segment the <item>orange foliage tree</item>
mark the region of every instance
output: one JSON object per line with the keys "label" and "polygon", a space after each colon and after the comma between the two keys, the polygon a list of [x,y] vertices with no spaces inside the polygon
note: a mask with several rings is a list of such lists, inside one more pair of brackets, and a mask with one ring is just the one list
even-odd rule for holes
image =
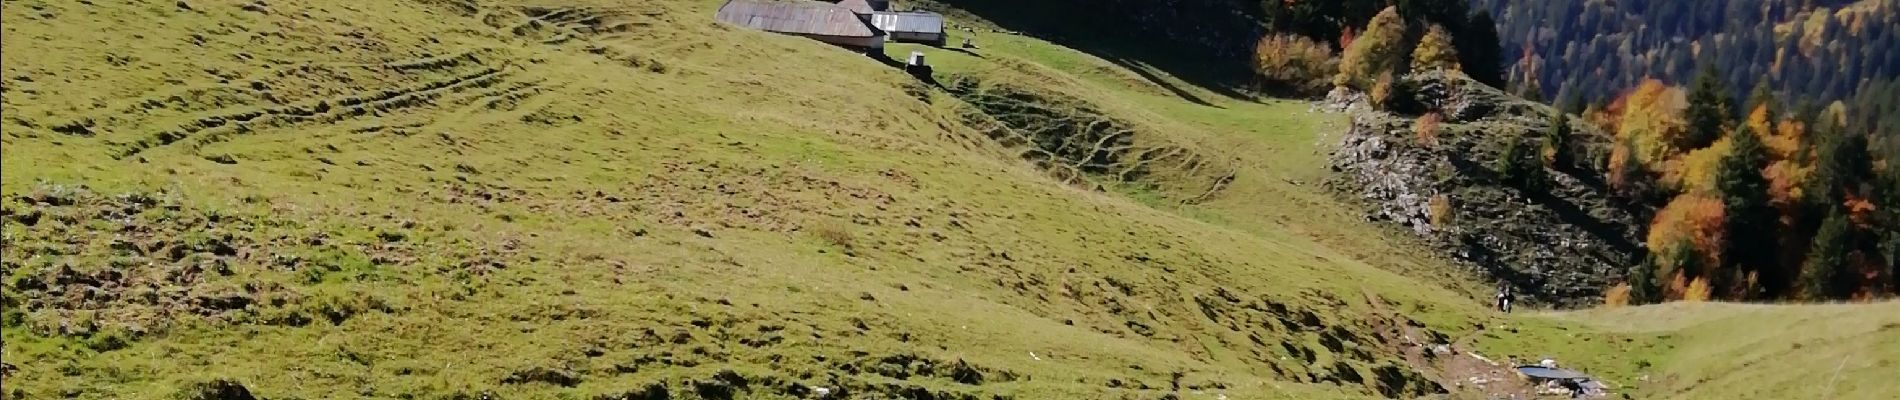
{"label": "orange foliage tree", "polygon": [[[1691,277],[1701,277],[1711,275],[1722,263],[1725,240],[1724,206],[1720,199],[1704,195],[1690,194],[1677,197],[1654,216],[1646,242],[1663,270],[1656,276],[1671,276],[1679,273]],[[1677,271],[1675,266],[1694,265],[1696,270]]]}

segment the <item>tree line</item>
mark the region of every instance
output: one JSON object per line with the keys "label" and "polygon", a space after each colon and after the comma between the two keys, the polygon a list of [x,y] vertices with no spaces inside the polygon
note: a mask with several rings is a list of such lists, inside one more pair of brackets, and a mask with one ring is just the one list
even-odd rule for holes
{"label": "tree line", "polygon": [[[1835,300],[1892,296],[1900,269],[1900,153],[1892,137],[1873,134],[1892,126],[1900,99],[1893,80],[1863,80],[1852,95],[1834,95],[1825,87],[1812,97],[1805,88],[1786,86],[1787,73],[1739,81],[1735,69],[1749,75],[1765,67],[1752,61],[1722,62],[1723,25],[1734,22],[1699,15],[1677,26],[1645,27],[1623,39],[1635,41],[1716,33],[1687,86],[1633,69],[1597,68],[1586,82],[1609,97],[1592,101],[1587,92],[1558,90],[1560,109],[1573,111],[1600,130],[1572,132],[1568,113],[1560,112],[1542,135],[1541,158],[1515,137],[1495,169],[1512,185],[1525,190],[1544,190],[1545,168],[1581,160],[1606,177],[1615,196],[1650,222],[1644,228],[1646,261],[1629,267],[1627,281],[1605,292],[1613,303],[1639,303],[1672,300]],[[1258,43],[1253,64],[1262,79],[1280,90],[1308,94],[1339,87],[1367,93],[1371,105],[1389,110],[1398,75],[1428,70],[1465,74],[1480,83],[1506,88],[1525,73],[1535,78],[1515,87],[1531,98],[1544,97],[1534,71],[1548,64],[1528,63],[1521,69],[1496,68],[1501,47],[1483,1],[1474,13],[1455,0],[1401,0],[1379,9],[1383,1],[1285,1],[1266,2],[1268,32]],[[1832,23],[1888,20],[1892,17],[1850,17],[1844,12],[1813,14],[1821,42],[1785,54],[1769,67],[1794,71],[1812,54],[1845,53],[1870,42],[1831,41]],[[1579,7],[1618,7],[1667,14],[1688,12],[1695,2],[1626,1]],[[1580,151],[1565,144],[1584,134],[1608,136],[1590,142],[1613,142],[1607,156],[1564,153]],[[1429,142],[1438,119],[1429,113],[1420,117],[1420,139]],[[1860,55],[1884,56],[1899,49],[1858,49]],[[1881,61],[1866,70],[1879,74],[1898,64]],[[1764,23],[1786,19],[1766,11],[1756,16]],[[1853,25],[1838,30],[1872,32],[1877,28]],[[1782,4],[1774,0],[1760,0],[1744,4]],[[1884,41],[1884,33],[1858,36]],[[1841,87],[1824,78],[1817,86]],[[1738,88],[1737,81],[1752,83],[1751,89]],[[1565,8],[1569,2],[1540,2]],[[1611,70],[1635,75],[1607,76]]]}

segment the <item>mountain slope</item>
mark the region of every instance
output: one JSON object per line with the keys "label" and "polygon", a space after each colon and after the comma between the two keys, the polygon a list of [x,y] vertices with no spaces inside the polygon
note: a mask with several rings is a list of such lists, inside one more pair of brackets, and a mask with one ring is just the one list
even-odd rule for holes
{"label": "mountain slope", "polygon": [[[1483,289],[1399,232],[1378,228],[1316,184],[1327,176],[1323,152],[1348,125],[1301,102],[1229,98],[1143,64],[1112,61],[1024,36],[984,33],[971,53],[895,44],[889,54],[925,50],[940,70],[935,87],[866,57],[804,39],[747,31],[710,22],[717,1],[508,0],[496,1],[11,1],[0,11],[1,87],[0,156],[0,398],[151,398],[571,398],[853,398],[1406,398],[1476,394],[1426,346],[1520,325],[1523,337],[1568,337],[1581,365],[1617,363],[1619,349],[1585,345],[1625,334],[1584,321],[1492,314],[1471,298]],[[1537,352],[1519,341],[1459,342],[1486,354]]]}
{"label": "mountain slope", "polygon": [[[1148,193],[1160,209],[1053,178],[967,123],[969,104],[864,57],[813,42],[710,23],[714,2],[549,1],[23,3],[5,8],[5,271],[7,394],[79,398],[197,396],[240,388],[265,398],[552,396],[801,397],[819,388],[884,397],[1153,397],[1197,391],[1249,398],[1393,396],[1437,391],[1424,368],[1408,365],[1390,340],[1395,325],[1457,330],[1484,315],[1464,297],[1373,266],[1324,243],[1375,239],[1327,239],[1187,218],[1168,204],[1228,204],[1195,165],[1249,165],[1230,160],[1160,164],[1122,193]],[[1207,129],[1220,121],[1186,122],[1094,104],[1149,133]],[[1167,132],[1154,140],[1215,155],[1206,144]]]}

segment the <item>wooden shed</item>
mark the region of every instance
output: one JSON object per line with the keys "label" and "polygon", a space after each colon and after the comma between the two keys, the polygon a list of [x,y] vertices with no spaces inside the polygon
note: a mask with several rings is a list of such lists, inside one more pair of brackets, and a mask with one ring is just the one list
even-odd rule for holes
{"label": "wooden shed", "polygon": [[944,18],[939,14],[928,12],[893,12],[882,11],[871,14],[872,25],[888,34],[890,40],[902,42],[925,43],[940,46],[944,45],[947,39],[944,27]]}
{"label": "wooden shed", "polygon": [[760,30],[805,37],[837,45],[861,49],[883,49],[887,35],[851,10],[836,4],[805,0],[783,1],[759,0],[730,0],[718,10],[716,17],[718,21]]}

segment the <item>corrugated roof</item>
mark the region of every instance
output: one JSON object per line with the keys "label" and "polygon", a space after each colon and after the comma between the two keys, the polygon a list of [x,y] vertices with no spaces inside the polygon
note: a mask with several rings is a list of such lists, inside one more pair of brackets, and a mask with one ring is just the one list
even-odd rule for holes
{"label": "corrugated roof", "polygon": [[925,33],[943,34],[943,17],[939,14],[927,12],[878,12],[872,15],[872,24],[879,29],[889,32]]}
{"label": "corrugated roof", "polygon": [[785,33],[847,37],[871,37],[880,36],[884,34],[867,24],[851,11],[833,4],[811,1],[730,0],[718,10],[716,20],[762,30]]}

